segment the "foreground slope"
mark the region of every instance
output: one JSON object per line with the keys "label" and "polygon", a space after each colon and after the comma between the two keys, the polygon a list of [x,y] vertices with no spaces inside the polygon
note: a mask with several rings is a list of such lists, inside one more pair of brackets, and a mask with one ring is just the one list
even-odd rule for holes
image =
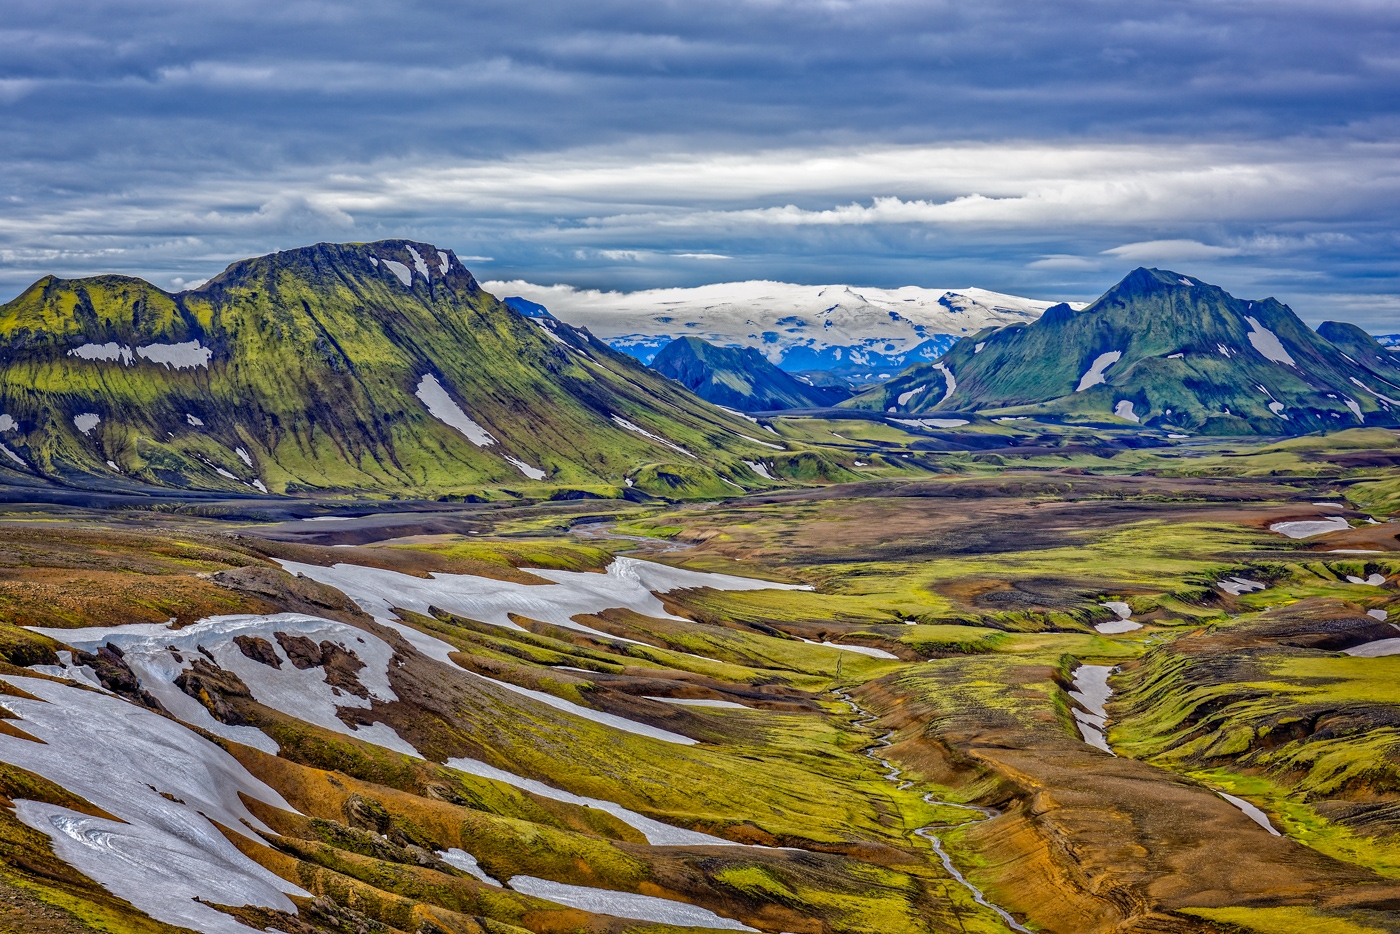
{"label": "foreground slope", "polygon": [[671,464],[683,487],[724,490],[721,476],[742,483],[762,482],[744,463],[772,450],[743,436],[752,429],[585,334],[551,320],[529,320],[487,294],[453,254],[428,244],[396,240],[367,244],[322,244],[241,261],[197,290],[171,295],[142,280],[109,275],[71,281],[46,276],[0,310],[0,462],[7,468],[80,485],[148,484],[187,488],[284,492],[368,490],[419,495],[486,492],[536,483],[612,489],[655,481],[657,466]]}
{"label": "foreground slope", "polygon": [[[1395,425],[1400,374],[1375,342],[1347,325],[1328,324],[1316,333],[1277,300],[1241,301],[1221,289],[1174,272],[1139,268],[1081,312],[1062,304],[1050,309],[1034,324],[986,330],[959,342],[937,363],[918,366],[850,403],[859,407],[915,412],[988,411],[1001,415],[1041,414],[1221,435],[1248,434],[1287,435],[1368,425]],[[1345,348],[1330,342],[1324,334],[1346,338]]]}
{"label": "foreground slope", "polygon": [[718,347],[696,337],[682,337],[670,343],[657,354],[651,365],[658,372],[678,382],[709,402],[746,411],[763,411],[794,408],[813,408],[833,405],[850,397],[850,392],[834,386],[815,386],[800,381],[772,364],[753,348]]}

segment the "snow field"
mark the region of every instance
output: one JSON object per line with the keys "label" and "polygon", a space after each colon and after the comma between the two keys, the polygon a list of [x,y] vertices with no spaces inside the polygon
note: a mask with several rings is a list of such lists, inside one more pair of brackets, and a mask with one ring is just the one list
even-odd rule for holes
{"label": "snow field", "polygon": [[1269,526],[1270,530],[1292,539],[1301,539],[1338,531],[1344,531],[1350,528],[1347,520],[1341,517],[1329,517],[1322,520],[1309,520],[1275,523]]}
{"label": "snow field", "polygon": [[[211,656],[218,666],[237,675],[258,702],[309,723],[421,759],[416,750],[382,722],[353,728],[336,717],[337,707],[370,709],[372,700],[397,701],[387,675],[394,650],[379,637],[343,623],[301,614],[284,613],[266,616],[242,615],[210,617],[176,631],[163,624],[130,625],[69,630],[37,628],[33,630],[90,653],[107,643],[117,646],[143,686],[173,714],[214,734],[276,755],[279,746],[256,727],[227,725],[215,719],[205,707],[173,683],[197,658]],[[324,667],[297,668],[275,637],[279,633],[339,644],[366,665],[356,673],[370,698],[362,698],[328,685]],[[234,640],[241,635],[267,640],[281,664],[279,669],[245,656]]]}
{"label": "snow field", "polygon": [[210,821],[262,843],[249,828],[271,832],[241,803],[240,793],[285,810],[293,810],[278,793],[253,776],[223,750],[182,725],[113,696],[38,679],[6,675],[4,680],[41,700],[0,696],[0,704],[21,719],[14,723],[42,744],[0,734],[0,759],[43,776],[124,822],[120,823],[28,799],[14,802],[19,820],[50,837],[56,856],[160,921],[208,934],[248,934],[250,929],[193,899],[233,905],[251,904],[296,913],[286,894],[309,895],[298,887],[275,876],[239,852]]}

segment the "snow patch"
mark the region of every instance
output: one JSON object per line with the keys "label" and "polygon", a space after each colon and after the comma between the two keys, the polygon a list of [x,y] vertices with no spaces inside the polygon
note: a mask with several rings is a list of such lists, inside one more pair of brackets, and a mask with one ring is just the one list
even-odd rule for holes
{"label": "snow patch", "polygon": [[983,341],[975,344],[974,349],[974,354],[980,354],[985,347],[987,342]]}
{"label": "snow patch", "polygon": [[101,421],[100,415],[94,413],[83,413],[72,417],[76,428],[86,437]]}
{"label": "snow patch", "polygon": [[787,450],[784,446],[770,443],[756,439],[741,433],[736,433],[741,438],[757,445],[774,450],[781,451]]}
{"label": "snow patch", "polygon": [[188,368],[208,367],[212,354],[212,350],[202,346],[198,340],[179,343],[155,343],[135,348],[137,355],[154,363],[166,365],[167,369],[178,370]]}
{"label": "snow patch", "polygon": [[970,423],[967,419],[937,418],[905,419],[892,418],[887,421],[909,427],[929,429],[934,428],[940,428],[944,429],[964,426]]}
{"label": "snow patch", "polygon": [[253,466],[251,458],[247,451],[241,447],[236,447],[235,452],[240,459],[249,467]]}
{"label": "snow patch", "polygon": [[1181,352],[1167,355],[1167,359],[1184,359],[1185,354]]}
{"label": "snow patch", "polygon": [[881,649],[864,646],[843,644],[827,641],[817,642],[803,638],[801,641],[806,644],[823,646],[864,655],[871,657],[890,660],[898,660],[898,656]]}
{"label": "snow patch", "polygon": [[679,445],[650,432],[631,422],[613,413],[611,417],[613,422],[624,429],[640,435],[688,457],[694,458],[696,456]]}
{"label": "snow patch", "polygon": [[497,443],[494,437],[465,413],[448,394],[433,374],[427,374],[421,378],[415,391],[415,396],[423,402],[431,415],[457,430],[478,447],[484,447]]}
{"label": "snow patch", "polygon": [[1095,630],[1103,634],[1121,634],[1142,628],[1141,624],[1131,619],[1132,610],[1128,603],[1120,601],[1107,601],[1101,604],[1114,612],[1119,619],[1095,625]]}
{"label": "snow patch", "polygon": [[946,386],[946,391],[943,397],[944,401],[956,391],[957,383],[953,372],[942,362],[933,364],[933,368],[942,372],[945,378]]}
{"label": "snow patch", "polygon": [[1364,416],[1358,404],[1355,400],[1348,398],[1344,398],[1344,402],[1347,407],[1355,416],[1360,421],[1364,421]]}
{"label": "snow patch", "polygon": [[1264,812],[1249,802],[1224,792],[1217,791],[1220,797],[1240,810],[1251,820],[1262,827],[1274,836],[1281,836],[1280,832],[1273,827]]}
{"label": "snow patch", "polygon": [[1367,615],[1372,618],[1383,622],[1387,620],[1388,614],[1386,610],[1382,609],[1372,609],[1367,611]]}
{"label": "snow patch", "polygon": [[1080,664],[1073,672],[1073,690],[1068,692],[1070,697],[1079,704],[1082,709],[1073,709],[1073,715],[1084,742],[1115,756],[1107,741],[1105,731],[1107,722],[1106,703],[1113,693],[1108,683],[1108,679],[1116,669],[1112,667]]}
{"label": "snow patch", "polygon": [[684,927],[752,932],[756,929],[692,904],[650,896],[563,883],[517,874],[509,880],[512,888],[525,894],[585,911],[621,918]]}
{"label": "snow patch", "polygon": [[1267,585],[1259,582],[1235,576],[1223,581],[1217,582],[1217,586],[1225,593],[1235,596],[1267,589]]}
{"label": "snow patch", "polygon": [[1114,416],[1136,423],[1140,423],[1140,418],[1134,411],[1134,403],[1129,400],[1121,400],[1116,403],[1114,410]]}
{"label": "snow patch", "polygon": [[727,709],[755,709],[745,705],[729,701],[709,699],[689,699],[646,696],[646,699],[669,704],[704,708]]}
{"label": "snow patch", "polygon": [[0,432],[16,431],[19,430],[19,424],[10,414],[0,414]]}
{"label": "snow patch", "polygon": [[[605,574],[532,568],[529,573],[552,582],[546,585],[522,584],[469,575],[435,573],[427,580],[383,569],[339,563],[330,568],[278,559],[285,570],[340,589],[379,622],[392,625],[399,622],[393,612],[396,607],[428,616],[430,606],[488,624],[519,630],[510,613],[613,641],[626,641],[575,622],[574,615],[595,614],[611,608],[630,609],[644,616],[684,622],[683,618],[669,614],[655,594],[678,589],[709,587],[718,590],[807,590],[806,586],[777,583],[715,573],[691,571],[620,556],[609,565]],[[450,662],[446,654],[435,655],[420,645],[425,654]]]}
{"label": "snow patch", "polygon": [[1252,329],[1247,337],[1253,347],[1268,360],[1281,364],[1296,367],[1296,363],[1287,351],[1275,333],[1265,327],[1255,318],[1251,316],[1245,316],[1245,320]]}
{"label": "snow patch", "polygon": [[1364,579],[1358,576],[1350,575],[1347,576],[1347,581],[1353,584],[1377,587],[1385,586],[1386,580],[1385,576],[1378,573],[1373,573]]}
{"label": "snow patch", "polygon": [[27,463],[17,454],[6,445],[0,443],[0,451],[15,463],[23,467],[28,467]]}
{"label": "snow patch", "polygon": [[446,851],[440,851],[436,854],[444,862],[470,875],[487,884],[500,888],[502,884],[482,870],[474,856],[459,848],[453,848]]}
{"label": "snow patch", "polygon": [[1349,529],[1348,521],[1341,517],[1330,517],[1322,520],[1309,520],[1276,523],[1269,526],[1270,530],[1283,535],[1292,539],[1301,539]]}
{"label": "snow patch", "polygon": [[927,388],[926,384],[902,393],[897,397],[897,404],[901,406],[908,404],[909,400]]}
{"label": "snow patch", "polygon": [[120,361],[125,365],[131,365],[134,361],[132,349],[114,342],[109,342],[104,344],[88,343],[68,351],[68,355],[91,361],[95,360],[108,361]]}
{"label": "snow patch", "polygon": [[411,287],[412,281],[412,274],[408,266],[396,261],[390,260],[384,260],[384,265],[388,267],[393,274],[401,281],[404,286]]}
{"label": "snow patch", "polygon": [[1122,351],[1110,351],[1098,355],[1089,368],[1082,376],[1074,392],[1080,392],[1092,387],[1106,382],[1105,371],[1122,358]]}
{"label": "snow patch", "polygon": [[1374,396],[1380,401],[1393,406],[1400,406],[1400,401],[1395,400],[1381,394],[1356,378],[1351,376],[1350,381],[1355,385]]}
{"label": "snow patch", "polygon": [[446,276],[450,270],[451,264],[451,259],[449,255],[440,250],[436,252],[439,259],[439,271],[441,276]]}
{"label": "snow patch", "polygon": [[414,266],[424,278],[426,280],[430,280],[430,271],[426,263],[413,246],[407,246],[408,251],[413,257]]}
{"label": "snow patch", "polygon": [[[421,759],[416,750],[382,722],[353,728],[337,718],[337,708],[371,709],[371,700],[397,701],[387,675],[393,649],[379,637],[344,623],[294,613],[268,615],[235,615],[211,617],[177,630],[164,623],[84,628],[75,630],[31,628],[58,641],[91,652],[104,645],[115,644],[143,686],[177,717],[219,736],[276,754],[279,746],[255,727],[227,725],[213,718],[205,707],[173,683],[199,656],[201,646],[220,667],[237,675],[260,703],[304,721]],[[278,632],[336,644],[355,655],[365,665],[355,674],[370,696],[363,698],[330,686],[324,667],[297,668],[273,635]],[[276,668],[245,656],[234,640],[239,636],[258,637],[270,643],[282,667]]]}
{"label": "snow patch", "polygon": [[203,420],[191,414],[187,413],[186,416],[187,422],[190,426],[197,427],[202,427],[204,424]]}
{"label": "snow patch", "polygon": [[504,459],[531,480],[543,480],[546,476],[546,472],[510,455],[502,455]]}
{"label": "snow patch", "polygon": [[0,705],[21,718],[16,724],[43,743],[0,735],[0,759],[43,776],[125,822],[117,822],[34,801],[16,800],[15,811],[22,822],[48,836],[59,858],[161,922],[210,934],[248,934],[248,928],[194,899],[237,906],[251,904],[296,913],[288,894],[307,896],[307,892],[264,869],[233,846],[213,824],[214,820],[260,845],[264,842],[247,828],[269,831],[241,802],[240,793],[282,810],[293,810],[279,794],[246,771],[231,755],[182,725],[110,695],[39,679],[6,675],[4,680],[41,700],[3,696]]}
{"label": "snow patch", "polygon": [[604,811],[640,831],[652,846],[740,846],[740,844],[710,835],[671,826],[645,816],[608,801],[573,794],[533,779],[521,777],[507,771],[473,759],[455,758],[447,760],[446,766],[475,776],[493,780],[549,799]]}
{"label": "snow patch", "polygon": [[767,480],[774,481],[775,479],[768,471],[766,467],[760,462],[744,460],[743,463],[756,474]]}

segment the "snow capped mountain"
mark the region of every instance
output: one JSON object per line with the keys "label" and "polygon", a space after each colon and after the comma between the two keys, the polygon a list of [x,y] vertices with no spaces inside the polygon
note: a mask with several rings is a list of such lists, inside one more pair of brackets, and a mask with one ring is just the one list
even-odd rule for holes
{"label": "snow capped mountain", "polygon": [[935,359],[957,339],[986,327],[1031,322],[1055,302],[1023,298],[980,289],[862,288],[845,285],[803,285],[759,280],[625,293],[577,289],[567,285],[543,286],[517,280],[482,283],[492,294],[522,298],[548,308],[550,313],[571,324],[584,327],[614,347],[649,363],[658,350],[677,337],[693,336],[721,346],[755,347],[775,364],[789,371],[863,368],[892,375],[908,363]]}

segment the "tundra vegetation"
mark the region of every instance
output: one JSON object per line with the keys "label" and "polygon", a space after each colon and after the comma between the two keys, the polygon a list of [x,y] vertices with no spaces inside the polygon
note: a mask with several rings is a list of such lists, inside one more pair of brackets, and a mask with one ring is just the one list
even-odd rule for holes
{"label": "tundra vegetation", "polygon": [[[728,498],[463,502],[153,498],[121,508],[17,504],[6,507],[0,556],[0,794],[0,931],[173,933],[181,921],[83,869],[62,834],[20,819],[39,810],[92,823],[119,819],[36,752],[35,683],[46,681],[188,723],[192,742],[223,751],[263,793],[215,787],[256,821],[217,830],[258,871],[284,881],[285,905],[204,905],[230,924],[296,934],[319,932],[666,932],[717,926],[779,932],[1374,932],[1400,929],[1400,657],[1396,589],[1400,568],[1393,475],[1400,439],[1389,430],[1144,450],[1078,442],[1071,426],[1047,444],[984,454],[920,449],[929,436],[882,422],[781,418],[764,435],[822,452],[823,463],[863,462],[857,482],[800,484]],[[622,557],[683,569],[649,612],[603,600],[555,622],[531,618],[528,600],[502,624],[422,601],[394,608],[392,581],[444,587],[455,577],[556,594],[618,574]],[[118,632],[168,625],[175,683],[200,716],[157,700],[149,664]],[[179,631],[211,617],[254,620],[233,641],[183,650]],[[1294,540],[1271,526],[1340,515],[1347,528]],[[1105,704],[1086,696],[1082,665],[1109,668]],[[298,637],[307,615],[341,626],[340,642]],[[318,722],[308,706],[330,696],[338,720]],[[161,787],[158,769],[147,787],[177,808],[186,795]],[[786,585],[733,590],[735,577]],[[367,569],[324,583],[333,566]],[[393,660],[367,671],[381,642]],[[992,423],[968,433],[1023,430]],[[1095,730],[1111,753],[1084,741]]]}

